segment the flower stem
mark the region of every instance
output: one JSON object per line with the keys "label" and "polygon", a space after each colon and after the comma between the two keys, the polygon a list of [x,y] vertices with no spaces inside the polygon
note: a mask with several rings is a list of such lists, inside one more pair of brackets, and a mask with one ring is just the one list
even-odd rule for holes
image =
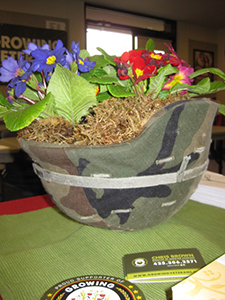
{"label": "flower stem", "polygon": [[26,101],[31,104],[35,104],[36,102],[28,98],[22,94],[21,96],[20,94],[20,98],[24,99]]}
{"label": "flower stem", "polygon": [[39,90],[38,93],[39,97],[43,100],[45,96],[43,95],[44,93],[43,92]]}
{"label": "flower stem", "polygon": [[133,85],[137,94],[140,99],[144,99],[143,98],[144,95],[141,94],[139,90],[137,85],[135,84],[134,83],[135,82],[133,78],[131,78],[132,82],[133,82]]}
{"label": "flower stem", "polygon": [[47,86],[45,78],[43,71],[41,72],[43,83],[43,85],[46,91]]}

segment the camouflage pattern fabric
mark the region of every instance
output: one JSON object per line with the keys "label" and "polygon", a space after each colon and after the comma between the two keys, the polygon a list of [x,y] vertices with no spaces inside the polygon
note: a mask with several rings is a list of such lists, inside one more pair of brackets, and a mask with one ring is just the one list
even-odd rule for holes
{"label": "camouflage pattern fabric", "polygon": [[20,145],[30,156],[35,163],[34,167],[35,171],[40,178],[45,189],[59,208],[70,217],[85,224],[118,230],[140,230],[164,222],[179,210],[188,200],[197,187],[202,175],[207,168],[213,121],[218,109],[217,104],[206,98],[176,102],[166,106],[157,112],[149,121],[140,135],[132,141],[110,146],[93,146],[57,145],[45,143],[38,143],[21,140]]}

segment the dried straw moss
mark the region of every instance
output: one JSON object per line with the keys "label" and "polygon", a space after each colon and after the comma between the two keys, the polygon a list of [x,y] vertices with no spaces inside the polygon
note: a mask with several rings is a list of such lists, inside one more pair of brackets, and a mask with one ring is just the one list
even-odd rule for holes
{"label": "dried straw moss", "polygon": [[116,144],[133,139],[135,137],[140,134],[144,126],[155,112],[164,106],[175,101],[181,100],[180,96],[169,97],[164,100],[158,99],[152,100],[150,95],[145,97],[144,97],[139,101],[133,97],[124,99],[114,98],[111,99],[98,104],[97,106],[93,108],[93,113],[86,116],[82,123],[78,124],[74,127],[67,121],[57,116],[45,119],[36,120],[27,127],[18,133],[18,139],[22,138],[39,142],[45,142],[59,144],[93,145],[107,145]]}

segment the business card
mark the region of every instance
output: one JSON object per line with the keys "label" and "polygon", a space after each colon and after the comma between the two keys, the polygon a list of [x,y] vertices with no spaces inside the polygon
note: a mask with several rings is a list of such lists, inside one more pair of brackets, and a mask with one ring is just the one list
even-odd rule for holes
{"label": "business card", "polygon": [[199,251],[195,248],[189,248],[185,249],[172,249],[128,254],[123,257],[123,262],[125,279],[130,281],[139,283],[154,282],[175,281],[179,281],[186,277],[187,277],[194,273],[205,265],[205,263]]}

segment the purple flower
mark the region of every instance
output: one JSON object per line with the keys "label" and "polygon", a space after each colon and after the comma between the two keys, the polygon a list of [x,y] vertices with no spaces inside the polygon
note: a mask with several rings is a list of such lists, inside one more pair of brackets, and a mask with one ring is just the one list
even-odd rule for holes
{"label": "purple flower", "polygon": [[10,87],[15,89],[15,93],[16,97],[20,97],[21,93],[22,95],[26,89],[26,83],[29,79],[32,74],[32,72],[29,68],[29,70],[22,75],[23,76],[18,76],[14,78],[10,81],[9,86]]}
{"label": "purple flower", "polygon": [[30,55],[32,51],[33,51],[37,49],[46,50],[50,50],[49,46],[50,45],[46,44],[41,47],[39,46],[34,43],[30,43],[29,42],[28,47],[25,51],[24,49],[23,51],[25,54]]}
{"label": "purple flower", "polygon": [[30,65],[28,62],[23,59],[22,54],[17,62],[13,57],[8,57],[7,60],[3,60],[2,62],[2,66],[0,69],[1,76],[0,77],[0,81],[3,82],[8,82],[14,78],[21,75],[29,69]]}
{"label": "purple flower", "polygon": [[88,72],[92,69],[93,69],[96,63],[95,61],[92,62],[87,59],[89,58],[87,58],[84,60],[80,58],[78,60],[78,69],[82,72]]}
{"label": "purple flower", "polygon": [[72,53],[70,52],[66,49],[66,62],[64,66],[65,67],[69,69],[70,69],[71,64],[74,62]]}
{"label": "purple flower", "polygon": [[58,40],[57,44],[54,50],[52,50],[37,48],[33,51],[31,51],[31,54],[34,58],[32,66],[32,71],[44,72],[45,76],[50,76],[56,66],[57,63],[63,65],[67,62],[66,61],[64,53],[66,49],[63,46],[62,40]]}
{"label": "purple flower", "polygon": [[[89,72],[95,66],[96,62],[92,62],[87,59],[89,58],[84,59],[84,60],[79,56],[80,52],[79,43],[75,44],[74,40],[71,45],[71,47],[72,53],[68,51],[65,52],[67,52],[66,57],[66,67],[69,68],[73,62],[76,62],[78,69],[81,72]],[[79,72],[78,73],[79,75]]]}
{"label": "purple flower", "polygon": [[73,54],[73,58],[76,62],[78,58],[80,53],[79,43],[75,44],[74,40],[71,45],[71,49]]}
{"label": "purple flower", "polygon": [[7,91],[6,92],[7,98],[10,104],[13,104],[13,100],[14,100],[12,89],[8,86],[7,87]]}

